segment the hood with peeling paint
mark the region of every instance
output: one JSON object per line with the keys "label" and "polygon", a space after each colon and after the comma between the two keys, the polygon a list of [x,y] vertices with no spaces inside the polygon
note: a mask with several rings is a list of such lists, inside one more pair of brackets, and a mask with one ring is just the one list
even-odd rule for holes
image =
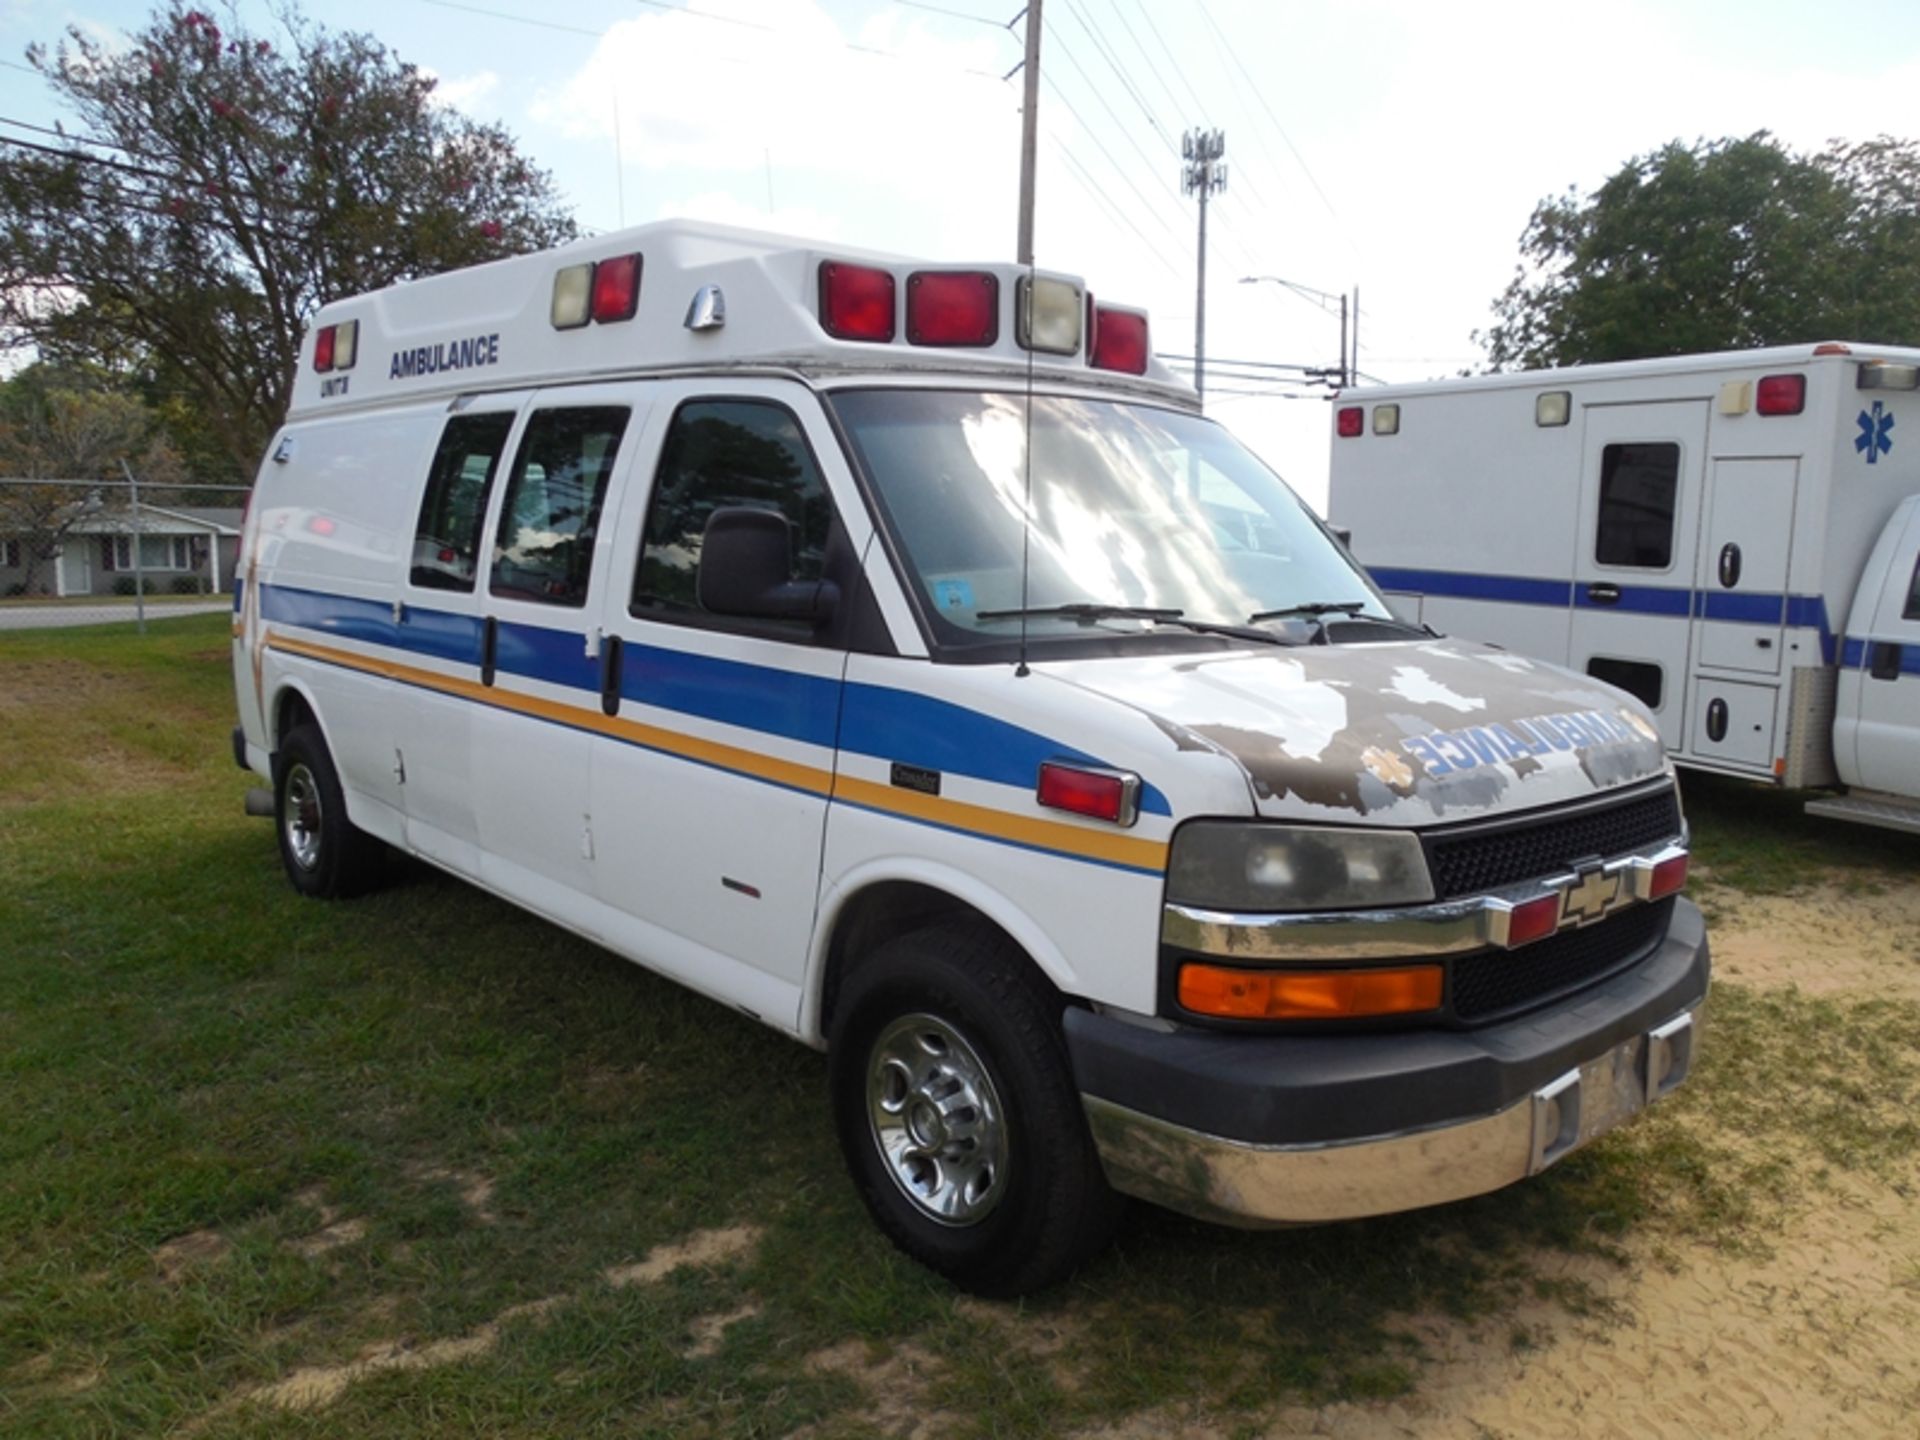
{"label": "hood with peeling paint", "polygon": [[1100,659],[1045,666],[1045,674],[1144,712],[1182,750],[1205,749],[1230,756],[1245,770],[1260,814],[1280,818],[1412,826],[1573,801],[1660,775],[1668,766],[1656,729],[1637,701],[1586,676],[1471,642],[1436,638],[1412,643],[1306,646],[1183,658]]}

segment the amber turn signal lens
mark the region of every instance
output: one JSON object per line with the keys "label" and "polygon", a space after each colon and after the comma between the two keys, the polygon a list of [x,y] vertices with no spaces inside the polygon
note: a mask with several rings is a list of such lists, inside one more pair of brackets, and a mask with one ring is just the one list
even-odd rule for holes
{"label": "amber turn signal lens", "polygon": [[1356,1018],[1422,1012],[1440,1008],[1443,990],[1443,969],[1438,965],[1332,971],[1244,970],[1190,963],[1181,968],[1178,990],[1179,1002],[1190,1012],[1226,1018],[1279,1020]]}

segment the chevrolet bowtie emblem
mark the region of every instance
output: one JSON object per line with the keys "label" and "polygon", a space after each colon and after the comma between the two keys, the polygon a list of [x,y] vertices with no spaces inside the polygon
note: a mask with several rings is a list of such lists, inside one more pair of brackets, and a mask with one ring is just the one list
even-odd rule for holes
{"label": "chevrolet bowtie emblem", "polygon": [[1621,877],[1618,873],[1610,874],[1598,867],[1580,871],[1577,878],[1564,892],[1560,923],[1572,922],[1582,925],[1601,919],[1620,897]]}

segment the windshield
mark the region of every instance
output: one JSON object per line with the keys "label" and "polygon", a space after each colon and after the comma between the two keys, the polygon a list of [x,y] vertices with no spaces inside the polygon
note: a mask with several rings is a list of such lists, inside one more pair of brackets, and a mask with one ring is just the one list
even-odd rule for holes
{"label": "windshield", "polygon": [[[1177,613],[1186,620],[1245,627],[1257,616],[1309,606],[1389,619],[1389,613],[1357,568],[1281,480],[1219,426],[1193,415],[1125,402],[1046,396],[1031,397],[1032,476],[1027,476],[1027,395],[896,389],[835,392],[831,399],[867,471],[929,613],[946,644],[1005,640],[1019,633],[1023,607],[1034,639],[1078,631],[1094,621],[1108,631],[1141,630],[1152,619],[1087,613],[1087,607],[1125,607]],[[1034,611],[1076,606],[1070,614],[1044,615]]]}

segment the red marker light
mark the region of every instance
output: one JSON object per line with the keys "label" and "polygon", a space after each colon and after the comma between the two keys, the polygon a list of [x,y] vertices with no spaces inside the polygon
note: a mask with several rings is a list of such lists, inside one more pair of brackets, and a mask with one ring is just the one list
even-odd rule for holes
{"label": "red marker light", "polygon": [[828,262],[822,262],[819,271],[820,317],[823,328],[834,338],[884,343],[893,341],[896,331],[896,290],[894,274],[886,270]]}
{"label": "red marker light", "polygon": [[1338,409],[1336,420],[1337,434],[1342,438],[1354,438],[1360,436],[1364,429],[1364,408],[1360,406],[1348,406]]}
{"label": "red marker light", "polygon": [[1802,374],[1785,374],[1764,377],[1758,383],[1756,394],[1756,409],[1760,415],[1789,415],[1802,413],[1805,403],[1806,377]]}
{"label": "red marker light", "polygon": [[631,319],[637,311],[642,265],[642,255],[635,253],[598,261],[593,273],[591,319],[599,323],[612,323]]}
{"label": "red marker light", "polygon": [[999,281],[989,272],[914,272],[907,281],[907,336],[910,343],[918,345],[964,347],[986,347],[997,342],[999,321]]}
{"label": "red marker light", "polygon": [[1096,308],[1090,364],[1096,368],[1125,373],[1145,374],[1150,356],[1148,318],[1144,313],[1100,306]]}
{"label": "red marker light", "polygon": [[1562,897],[1556,893],[1531,900],[1514,908],[1509,917],[1506,946],[1512,948],[1538,940],[1554,933],[1558,927]]}
{"label": "red marker light", "polygon": [[335,326],[326,326],[316,333],[313,365],[316,372],[323,373],[333,370],[334,362]]}
{"label": "red marker light", "polygon": [[1123,825],[1131,825],[1136,817],[1139,781],[1137,776],[1078,768],[1047,761],[1040,766],[1037,789],[1037,802],[1043,806]]}
{"label": "red marker light", "polygon": [[1680,892],[1686,885],[1689,867],[1689,855],[1682,854],[1660,862],[1654,867],[1650,889],[1650,898],[1659,899]]}

